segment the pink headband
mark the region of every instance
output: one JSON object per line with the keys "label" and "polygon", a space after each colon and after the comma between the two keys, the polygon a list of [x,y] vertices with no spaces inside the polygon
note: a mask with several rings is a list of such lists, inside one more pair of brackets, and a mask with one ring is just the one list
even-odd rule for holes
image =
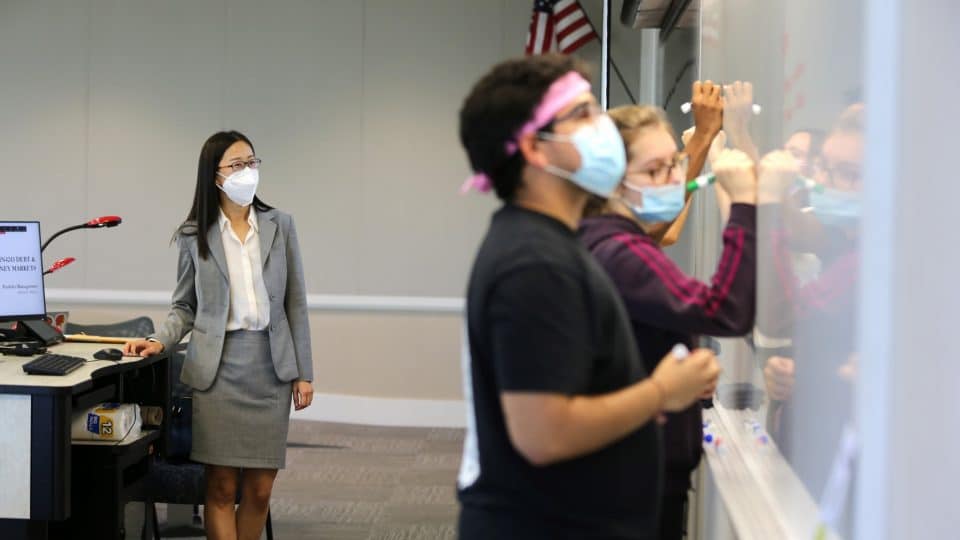
{"label": "pink headband", "polygon": [[[585,92],[590,90],[590,83],[583,78],[578,72],[571,71],[553,82],[534,111],[533,117],[520,128],[512,139],[505,143],[506,156],[511,156],[519,150],[516,141],[523,136],[536,131],[549,123],[559,111],[569,104],[572,99]],[[471,188],[481,192],[489,192],[492,187],[492,181],[486,173],[477,172],[466,180],[461,187],[461,194],[467,193]]]}

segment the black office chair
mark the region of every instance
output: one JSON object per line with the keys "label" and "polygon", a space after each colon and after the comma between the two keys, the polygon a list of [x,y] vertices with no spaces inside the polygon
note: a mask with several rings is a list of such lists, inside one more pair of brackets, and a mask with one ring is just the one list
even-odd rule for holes
{"label": "black office chair", "polygon": [[[144,492],[145,514],[141,539],[146,540],[150,526],[155,540],[161,538],[155,503],[192,505],[194,509],[194,526],[171,529],[163,532],[169,537],[204,536],[204,530],[199,526],[200,520],[198,510],[205,500],[206,479],[204,466],[189,459],[191,440],[190,422],[192,415],[192,389],[180,382],[180,374],[185,358],[186,344],[179,344],[170,354],[170,371],[171,407],[167,424],[170,442],[166,458],[155,460],[151,467]],[[268,540],[273,540],[272,515],[268,510],[266,532]]]}
{"label": "black office chair", "polygon": [[95,336],[132,338],[139,337],[144,337],[154,332],[154,325],[152,320],[148,317],[142,316],[130,320],[109,324],[89,325],[77,324],[69,322],[65,325],[64,334],[85,334]]}

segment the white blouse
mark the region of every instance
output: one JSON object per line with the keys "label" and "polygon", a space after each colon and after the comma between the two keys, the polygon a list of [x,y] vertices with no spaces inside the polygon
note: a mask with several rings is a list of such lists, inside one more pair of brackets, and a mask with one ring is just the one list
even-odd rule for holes
{"label": "white blouse", "polygon": [[249,229],[245,239],[241,242],[222,210],[219,215],[219,225],[228,269],[230,293],[230,301],[226,331],[245,330],[259,331],[267,328],[269,324],[269,300],[264,281],[260,249],[259,226],[256,211],[251,206],[248,217]]}

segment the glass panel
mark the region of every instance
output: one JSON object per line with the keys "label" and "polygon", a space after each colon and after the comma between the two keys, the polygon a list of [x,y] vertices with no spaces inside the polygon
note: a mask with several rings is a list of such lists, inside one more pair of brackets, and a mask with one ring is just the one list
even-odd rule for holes
{"label": "glass panel", "polygon": [[[843,428],[852,423],[853,395],[857,361],[855,340],[859,260],[859,221],[864,109],[861,99],[861,1],[701,0],[701,78],[727,84],[724,125],[728,146],[743,150],[759,163],[760,201],[758,216],[758,291],[756,328],[750,339],[724,343],[725,372],[719,399],[726,406],[755,408],[787,461],[840,535],[850,537],[851,500],[823,505],[824,493],[841,445]],[[719,234],[703,238],[707,251],[718,254]],[[779,149],[797,159],[794,167],[784,155],[771,154]]]}

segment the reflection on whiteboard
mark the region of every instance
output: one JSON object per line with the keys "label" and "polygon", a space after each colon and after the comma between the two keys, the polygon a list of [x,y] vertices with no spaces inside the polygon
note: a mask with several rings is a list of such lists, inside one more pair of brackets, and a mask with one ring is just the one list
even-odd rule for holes
{"label": "reflection on whiteboard", "polygon": [[[862,2],[759,0],[705,0],[701,3],[702,39],[711,45],[700,50],[701,79],[724,83],[723,129],[727,144],[750,155],[758,166],[757,305],[753,349],[726,357],[727,383],[757,386],[764,397],[759,401],[757,416],[810,501],[820,501],[815,514],[826,530],[849,539],[853,534],[850,512],[856,478],[848,474],[853,452],[849,434],[857,428],[852,412],[858,364],[866,361],[856,348],[859,302],[861,193],[869,178],[863,178],[864,123],[870,107],[861,99],[861,48]],[[747,467],[754,485],[770,487],[769,497],[777,501],[788,496],[771,471]],[[787,537],[812,538],[808,520],[801,526],[785,521]],[[746,444],[744,464],[763,459],[758,450]],[[761,114],[753,114],[753,104],[763,104]]]}

